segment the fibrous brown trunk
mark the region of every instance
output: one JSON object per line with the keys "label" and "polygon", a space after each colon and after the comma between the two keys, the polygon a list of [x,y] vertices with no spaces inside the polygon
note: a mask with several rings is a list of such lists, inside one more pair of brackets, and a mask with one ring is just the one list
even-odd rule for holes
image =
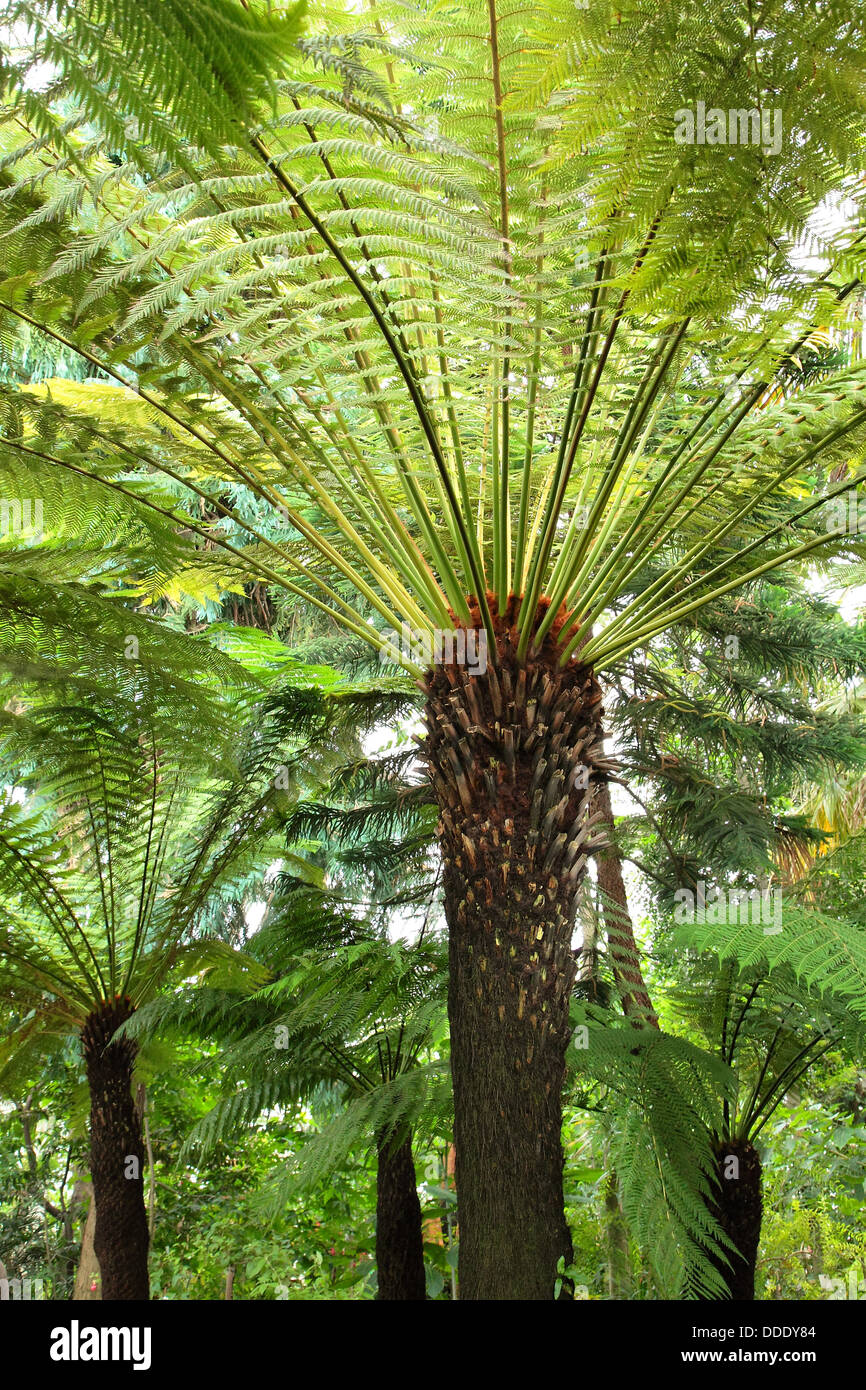
{"label": "fibrous brown trunk", "polygon": [[102,1300],[148,1300],[148,1230],[143,1191],[144,1152],[140,1117],[130,1091],[137,1046],[130,1040],[110,1041],[114,1032],[134,1011],[129,1001],[117,999],[90,1014],[82,1030],[82,1044],[90,1094],[91,1175],[95,1208],[94,1250],[100,1266]]}
{"label": "fibrous brown trunk", "polygon": [[754,1146],[746,1139],[729,1139],[715,1143],[717,1193],[715,1201],[709,1204],[711,1212],[734,1245],[736,1251],[726,1251],[730,1265],[717,1257],[710,1257],[724,1279],[728,1298],[738,1301],[752,1301],[755,1297],[755,1275],[762,1220],[762,1173],[760,1159]]}
{"label": "fibrous brown trunk", "polygon": [[415,1169],[410,1136],[395,1144],[389,1137],[381,1136],[378,1145],[376,1236],[376,1256],[379,1300],[425,1300],[426,1294],[421,1209],[417,1191]]}
{"label": "fibrous brown trunk", "polygon": [[454,1101],[461,1299],[544,1300],[552,1298],[558,1259],[572,1260],[571,1238],[564,1215],[561,1095],[569,1035],[569,1003],[575,972],[572,938],[576,895],[589,852],[597,847],[590,805],[597,781],[608,765],[602,755],[601,692],[590,671],[575,661],[559,667],[555,633],[540,651],[519,667],[513,607],[497,624],[496,651],[488,651],[486,672],[473,674],[455,663],[442,664],[428,677],[425,751],[439,806],[446,914],[450,936],[449,1010]]}

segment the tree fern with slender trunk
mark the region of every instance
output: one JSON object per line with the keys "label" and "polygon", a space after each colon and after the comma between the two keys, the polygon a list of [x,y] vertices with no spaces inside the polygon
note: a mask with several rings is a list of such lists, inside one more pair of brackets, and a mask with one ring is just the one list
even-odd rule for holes
{"label": "tree fern with slender trunk", "polygon": [[116,670],[106,696],[107,654],[99,649],[82,657],[81,613],[101,615],[105,648],[111,649],[111,621],[128,628],[132,616],[93,600],[71,608],[77,626],[63,629],[70,612],[6,612],[0,625],[0,686],[7,697],[0,732],[0,873],[5,905],[0,932],[0,995],[12,1008],[14,1024],[0,1046],[0,1064],[61,1034],[79,1037],[90,1096],[90,1156],[96,1214],[94,1244],[101,1271],[101,1297],[107,1300],[148,1298],[148,1226],[144,1203],[142,1117],[131,1092],[139,1044],[118,1031],[162,985],[198,976],[260,984],[267,972],[205,931],[210,898],[247,873],[285,812],[286,787],[311,777],[347,748],[346,727],[353,696],[345,689],[335,704],[326,747],[315,744],[327,698],[314,688],[327,672],[296,667],[268,699],[282,710],[278,735],[261,703],[264,687],[243,666],[213,649],[137,619],[140,659]]}
{"label": "tree fern with slender trunk", "polygon": [[[452,961],[450,990],[463,1298],[549,1298],[558,1258],[571,1259],[561,1194],[560,1095],[569,1030],[574,900],[588,854],[597,848],[592,793],[610,769],[602,753],[604,678],[665,629],[782,564],[860,543],[827,523],[823,504],[859,483],[866,430],[866,381],[859,361],[785,396],[786,367],[825,330],[843,328],[866,246],[858,222],[864,110],[858,66],[866,42],[862,12],[852,4],[764,6],[759,25],[747,3],[710,16],[688,0],[578,9],[568,0],[507,12],[494,0],[465,0],[445,12],[423,5],[309,12],[301,38],[261,4],[22,0],[13,13],[30,25],[36,59],[12,53],[6,65],[15,106],[3,124],[3,218],[10,272],[0,287],[0,311],[101,369],[104,386],[3,391],[2,460],[26,457],[34,478],[85,476],[176,519],[191,545],[219,548],[226,579],[263,580],[300,595],[359,637],[396,656],[425,686],[428,761],[439,804]],[[782,113],[779,142],[682,143],[683,114],[698,105]],[[261,534],[239,504],[250,492],[285,519],[281,543]],[[244,527],[246,543],[235,545],[201,507]],[[486,642],[486,665],[458,660],[470,642]],[[829,199],[839,210],[831,233],[815,215]]]}
{"label": "tree fern with slender trunk", "polygon": [[[789,576],[789,583],[745,589],[736,604],[709,605],[699,616],[700,645],[672,632],[648,660],[634,659],[620,679],[614,719],[624,777],[640,785],[643,799],[616,826],[621,852],[638,857],[656,902],[654,952],[677,982],[671,992],[663,988],[665,971],[656,974],[655,995],[670,1028],[687,1020],[738,1076],[738,1089],[710,1129],[715,1177],[706,1204],[733,1246],[710,1257],[724,1281],[723,1297],[754,1299],[764,1188],[758,1135],[786,1092],[829,1047],[860,1042],[862,1006],[856,967],[866,942],[859,921],[847,918],[851,903],[833,891],[834,875],[803,874],[822,838],[820,829],[790,809],[797,786],[817,775],[838,777],[864,760],[863,721],[854,709],[831,710],[826,696],[858,673],[863,661],[863,634]],[[771,890],[782,914],[777,923],[737,932],[736,923],[756,916],[752,903],[763,888],[768,907],[770,874],[782,883]],[[828,964],[829,1003],[809,990],[810,940],[821,941],[820,953]],[[711,906],[717,886],[745,904],[717,922]],[[698,925],[670,938],[671,929],[704,893],[708,909],[697,908]],[[691,931],[711,950],[724,940],[720,963],[694,958]],[[833,998],[836,969],[849,955],[856,969]],[[777,969],[773,940],[779,930],[789,940]],[[817,912],[812,934],[805,931],[804,906]],[[616,912],[622,899],[611,891],[604,907]],[[706,1289],[699,1297],[719,1297],[719,1291]]]}
{"label": "tree fern with slender trunk", "polygon": [[[692,1023],[738,1077],[737,1094],[724,1102],[722,1123],[712,1136],[716,1170],[710,1209],[732,1244],[724,1256],[712,1256],[724,1280],[726,1298],[746,1302],[756,1298],[756,1271],[763,1213],[763,1178],[758,1136],[781,1103],[826,1053],[840,1049],[857,1055],[862,1047],[866,1000],[863,985],[864,949],[861,932],[840,920],[811,923],[801,918],[789,927],[795,946],[779,952],[752,931],[711,928],[716,939],[704,956],[690,955],[671,994],[681,1016]],[[796,945],[799,934],[808,942],[821,941],[826,964],[800,966]],[[707,929],[686,927],[678,940],[707,946]],[[798,962],[794,970],[786,963],[790,958]],[[844,969],[850,958],[855,970]]]}
{"label": "tree fern with slender trunk", "polygon": [[[35,800],[24,810],[6,795],[0,830],[0,864],[8,906],[0,939],[0,989],[15,1007],[16,1025],[5,1044],[20,1047],[40,1032],[79,1032],[90,1097],[90,1151],[96,1218],[94,1246],[102,1276],[103,1299],[147,1299],[148,1228],[143,1198],[144,1152],[140,1122],[131,1090],[137,1050],[132,1042],[112,1040],[157,976],[169,972],[177,959],[180,935],[159,928],[156,898],[167,838],[166,816],[180,811],[179,780],[160,748],[94,712],[67,708],[47,711],[51,732],[37,715],[29,732],[38,736],[38,759],[47,759],[51,772],[35,770],[40,785]],[[22,772],[9,757],[9,729],[3,741],[5,779]],[[150,798],[143,773],[150,769]]]}

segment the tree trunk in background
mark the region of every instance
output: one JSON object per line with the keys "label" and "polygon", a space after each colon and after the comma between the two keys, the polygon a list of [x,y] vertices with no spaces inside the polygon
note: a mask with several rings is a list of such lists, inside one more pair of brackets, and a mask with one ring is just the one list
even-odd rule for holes
{"label": "tree trunk in background", "polygon": [[[611,843],[599,852],[597,860],[598,885],[610,956],[624,1014],[637,1026],[659,1028],[659,1022],[642,975],[640,956],[628,903],[620,853],[615,841],[615,827],[609,787],[606,783],[599,787],[597,804]],[[607,1217],[607,1279],[608,1297],[613,1300],[630,1300],[633,1295],[633,1275],[628,1229],[620,1201],[617,1174],[611,1169],[605,1184],[605,1206]]]}
{"label": "tree trunk in background", "polygon": [[101,1273],[102,1301],[149,1299],[147,1219],[143,1193],[144,1152],[140,1118],[130,1091],[137,1046],[126,1039],[110,1044],[111,1035],[134,1012],[128,1001],[115,1000],[90,1014],[82,1030],[82,1044],[90,1093],[91,1176],[96,1210],[94,1246]]}
{"label": "tree trunk in background", "polygon": [[72,1297],[74,1301],[97,1301],[101,1300],[100,1285],[100,1271],[94,1248],[94,1239],[96,1219],[96,1211],[91,1182],[82,1185],[89,1197],[86,1218],[83,1224],[80,1254]]}
{"label": "tree trunk in background", "polygon": [[606,1238],[607,1242],[607,1286],[608,1298],[612,1300],[630,1300],[633,1295],[633,1280],[628,1230],[619,1198],[617,1177],[615,1172],[610,1172],[605,1183]]}
{"label": "tree trunk in background", "polygon": [[136,1092],[135,1106],[143,1131],[148,1171],[148,1191],[147,1204],[149,1245],[153,1242],[155,1226],[155,1163],[150,1131],[147,1090],[145,1084],[140,1082],[137,1087]]}
{"label": "tree trunk in background", "polygon": [[497,652],[487,652],[487,671],[473,675],[457,663],[440,664],[428,678],[425,751],[439,807],[450,959],[449,1010],[454,1095],[460,1299],[551,1300],[558,1259],[571,1263],[572,1244],[564,1214],[561,1095],[570,1030],[569,1004],[576,967],[571,945],[577,892],[593,842],[589,809],[595,786],[586,777],[603,771],[601,691],[590,670],[574,662],[561,670],[553,639],[518,668],[514,605],[497,624]]}
{"label": "tree trunk in background", "polygon": [[[610,843],[601,849],[596,862],[602,911],[614,973],[624,1014],[638,1027],[649,1025],[658,1028],[658,1020],[643,981],[619,854],[613,837],[615,829],[609,787],[606,782],[598,788],[597,805]],[[629,1300],[633,1293],[633,1276],[628,1229],[619,1197],[619,1185],[616,1172],[611,1167],[605,1183],[607,1263],[606,1277],[608,1298],[612,1300]],[[607,1150],[604,1163],[609,1166]]]}
{"label": "tree trunk in background", "polygon": [[[629,910],[620,854],[614,842],[599,852],[597,863],[598,884],[602,897],[602,908],[615,979],[621,996],[623,1012],[638,1025],[660,1026],[642,975],[639,952]],[[605,783],[598,787],[597,805],[609,834],[614,832],[614,821],[609,786]]]}
{"label": "tree trunk in background", "polygon": [[375,1252],[378,1276],[377,1300],[425,1300],[426,1294],[421,1210],[417,1189],[411,1135],[396,1145],[383,1135],[378,1143],[376,1230]]}
{"label": "tree trunk in background", "polygon": [[747,1140],[737,1139],[716,1142],[718,1195],[717,1200],[709,1205],[712,1213],[736,1248],[737,1253],[727,1252],[730,1266],[718,1258],[710,1260],[724,1277],[728,1298],[738,1301],[750,1301],[755,1299],[755,1275],[762,1220],[762,1176],[760,1159],[754,1146]]}

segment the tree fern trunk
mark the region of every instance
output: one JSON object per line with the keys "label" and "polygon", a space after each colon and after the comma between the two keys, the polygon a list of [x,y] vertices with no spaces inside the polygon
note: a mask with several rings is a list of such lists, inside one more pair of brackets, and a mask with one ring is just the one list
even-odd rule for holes
{"label": "tree fern trunk", "polygon": [[729,1299],[740,1301],[752,1301],[755,1297],[755,1275],[762,1220],[762,1169],[757,1151],[747,1139],[720,1140],[716,1143],[718,1195],[710,1210],[734,1245],[737,1253],[728,1252],[729,1265],[717,1258],[712,1261],[724,1278]]}
{"label": "tree fern trunk", "polygon": [[140,1119],[130,1090],[137,1047],[130,1041],[109,1042],[114,1032],[134,1011],[127,1001],[105,1004],[89,1016],[82,1031],[82,1044],[90,1094],[91,1173],[95,1211],[94,1251],[100,1266],[102,1300],[148,1300],[148,1230],[143,1187],[144,1155]]}
{"label": "tree fern trunk", "polygon": [[594,788],[585,774],[601,768],[600,690],[590,671],[574,662],[560,670],[552,645],[520,669],[515,660],[516,636],[505,615],[485,673],[472,675],[456,665],[440,665],[428,680],[426,752],[440,810],[446,913],[450,934],[449,1010],[454,1097],[461,1299],[544,1300],[552,1298],[557,1260],[571,1261],[571,1237],[564,1217],[561,1100],[575,963],[571,946],[576,894],[592,842],[589,809]]}
{"label": "tree fern trunk", "polygon": [[426,1296],[421,1210],[417,1190],[411,1136],[396,1145],[383,1135],[378,1142],[376,1233],[376,1256],[379,1300],[424,1300]]}

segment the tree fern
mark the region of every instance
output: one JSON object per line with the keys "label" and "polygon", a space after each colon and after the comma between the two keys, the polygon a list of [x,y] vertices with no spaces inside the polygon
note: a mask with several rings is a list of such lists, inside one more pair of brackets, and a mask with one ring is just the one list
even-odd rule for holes
{"label": "tree fern", "polygon": [[[79,357],[109,387],[65,386],[60,432],[40,390],[3,390],[22,414],[0,438],[4,458],[27,457],[150,509],[185,535],[193,553],[208,546],[225,558],[226,575],[280,588],[387,655],[406,624],[417,639],[465,627],[486,635],[491,661],[479,681],[410,647],[398,659],[425,686],[426,756],[440,814],[446,908],[453,943],[451,1008],[465,1297],[547,1297],[570,1242],[562,1213],[558,1119],[538,1098],[561,1088],[574,962],[570,947],[577,889],[596,836],[593,794],[612,769],[602,747],[601,684],[665,632],[791,563],[863,560],[860,536],[827,521],[826,504],[860,486],[866,427],[863,362],[856,352],[809,372],[802,363],[849,337],[865,247],[857,210],[863,164],[862,17],[848,4],[763,11],[760,30],[742,5],[707,23],[700,5],[634,2],[616,13],[555,0],[536,14],[468,0],[453,11],[384,3],[366,15],[311,7],[302,40],[275,53],[276,29],[257,4],[244,17],[236,66],[225,60],[239,10],[114,7],[30,6],[31,48],[7,68],[18,107],[2,124],[2,229],[9,255],[0,315]],[[729,108],[783,113],[778,148],[746,143],[731,152],[676,139],[680,112],[707,98]],[[532,1136],[509,1170],[531,1195],[532,1239],[516,1244],[516,1194],[485,1171],[482,1156]],[[238,487],[287,524],[278,541],[237,508]],[[131,432],[117,423],[131,397],[145,416]],[[42,90],[21,79],[40,60],[50,65]],[[518,1079],[518,1062],[535,1067],[535,1088]],[[577,761],[592,772],[588,786],[574,786]],[[151,25],[155,42],[143,57],[136,46]],[[179,90],[180,53],[192,73]]]}

